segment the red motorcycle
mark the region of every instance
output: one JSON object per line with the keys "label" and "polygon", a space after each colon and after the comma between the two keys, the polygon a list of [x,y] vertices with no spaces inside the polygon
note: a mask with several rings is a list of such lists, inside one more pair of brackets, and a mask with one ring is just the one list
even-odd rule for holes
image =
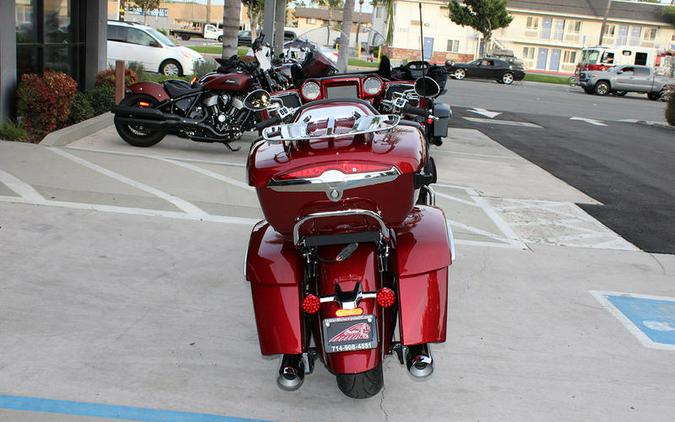
{"label": "red motorcycle", "polygon": [[[414,377],[425,378],[433,372],[433,362],[429,345],[446,340],[448,269],[454,255],[454,242],[441,209],[434,207],[433,192],[429,186],[436,178],[428,172],[430,162],[427,135],[418,122],[405,121],[397,114],[380,114],[369,102],[359,99],[327,99],[308,103],[295,110],[291,123],[279,125],[276,119],[258,124],[263,138],[252,145],[247,164],[249,184],[256,189],[266,219],[253,227],[244,266],[246,279],[250,282],[261,351],[263,355],[283,355],[277,381],[281,389],[294,390],[300,387],[318,359],[335,375],[339,389],[351,398],[368,398],[378,393],[383,385],[382,363],[385,356],[395,354]],[[420,116],[428,121],[436,119],[429,110],[399,104],[403,112]],[[422,97],[434,97],[433,85],[416,84]]]}

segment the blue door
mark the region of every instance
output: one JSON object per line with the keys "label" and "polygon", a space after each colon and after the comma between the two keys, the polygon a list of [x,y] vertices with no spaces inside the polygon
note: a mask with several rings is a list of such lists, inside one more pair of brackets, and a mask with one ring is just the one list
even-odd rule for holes
{"label": "blue door", "polygon": [[540,48],[539,50],[537,64],[537,69],[544,70],[546,70],[546,67],[548,55],[548,48]]}
{"label": "blue door", "polygon": [[423,42],[424,49],[423,54],[424,52],[424,60],[427,61],[431,60],[433,53],[433,43],[434,39],[431,37],[424,37],[424,44]]}
{"label": "blue door", "polygon": [[543,18],[541,38],[544,39],[550,39],[551,37],[552,22],[552,18]]}
{"label": "blue door", "polygon": [[552,49],[551,52],[551,57],[549,66],[549,70],[556,71],[560,70],[559,69],[560,60],[561,56],[561,49]]}

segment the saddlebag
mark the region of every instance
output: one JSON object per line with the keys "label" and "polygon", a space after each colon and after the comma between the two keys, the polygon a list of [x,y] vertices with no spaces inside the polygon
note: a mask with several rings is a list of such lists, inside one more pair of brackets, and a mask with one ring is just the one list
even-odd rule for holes
{"label": "saddlebag", "polygon": [[287,354],[302,354],[302,326],[300,308],[300,288],[302,277],[302,263],[298,259],[297,251],[292,242],[285,239],[268,224],[262,220],[252,230],[245,262],[245,277],[251,284],[252,296],[261,351],[262,355]]}
{"label": "saddlebag", "polygon": [[448,268],[452,261],[452,234],[447,229],[447,224],[443,211],[434,207],[416,206],[401,226],[396,229],[396,263],[398,271],[399,321],[400,336],[402,344],[409,345],[438,342],[444,342],[446,337],[448,289]]}

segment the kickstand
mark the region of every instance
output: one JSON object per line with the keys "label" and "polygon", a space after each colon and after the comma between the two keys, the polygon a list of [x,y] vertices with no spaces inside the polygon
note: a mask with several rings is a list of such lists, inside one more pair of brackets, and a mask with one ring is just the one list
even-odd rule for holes
{"label": "kickstand", "polygon": [[405,362],[405,356],[407,352],[407,347],[403,345],[399,342],[397,342],[393,344],[392,349],[396,354],[401,365],[402,363],[402,366]]}
{"label": "kickstand", "polygon": [[225,143],[225,145],[230,151],[235,152],[239,151],[241,148],[240,146],[234,147],[229,144],[231,143]]}

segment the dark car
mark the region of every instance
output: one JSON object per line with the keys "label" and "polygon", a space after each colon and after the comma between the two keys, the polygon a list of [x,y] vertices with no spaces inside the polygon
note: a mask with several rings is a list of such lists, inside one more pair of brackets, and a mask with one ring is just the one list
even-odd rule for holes
{"label": "dark car", "polygon": [[[250,47],[252,45],[251,32],[247,30],[239,31],[238,38],[238,46],[246,46]],[[294,31],[286,30],[284,32],[284,42],[291,41],[296,39],[296,35]],[[271,42],[271,40],[267,42]]]}
{"label": "dark car", "polygon": [[478,78],[495,80],[499,83],[510,84],[515,80],[516,81],[524,79],[525,73],[521,63],[515,60],[511,63],[503,59],[489,58],[481,58],[468,63],[455,63],[450,61],[446,62],[446,66],[449,76],[459,80],[466,78]]}

